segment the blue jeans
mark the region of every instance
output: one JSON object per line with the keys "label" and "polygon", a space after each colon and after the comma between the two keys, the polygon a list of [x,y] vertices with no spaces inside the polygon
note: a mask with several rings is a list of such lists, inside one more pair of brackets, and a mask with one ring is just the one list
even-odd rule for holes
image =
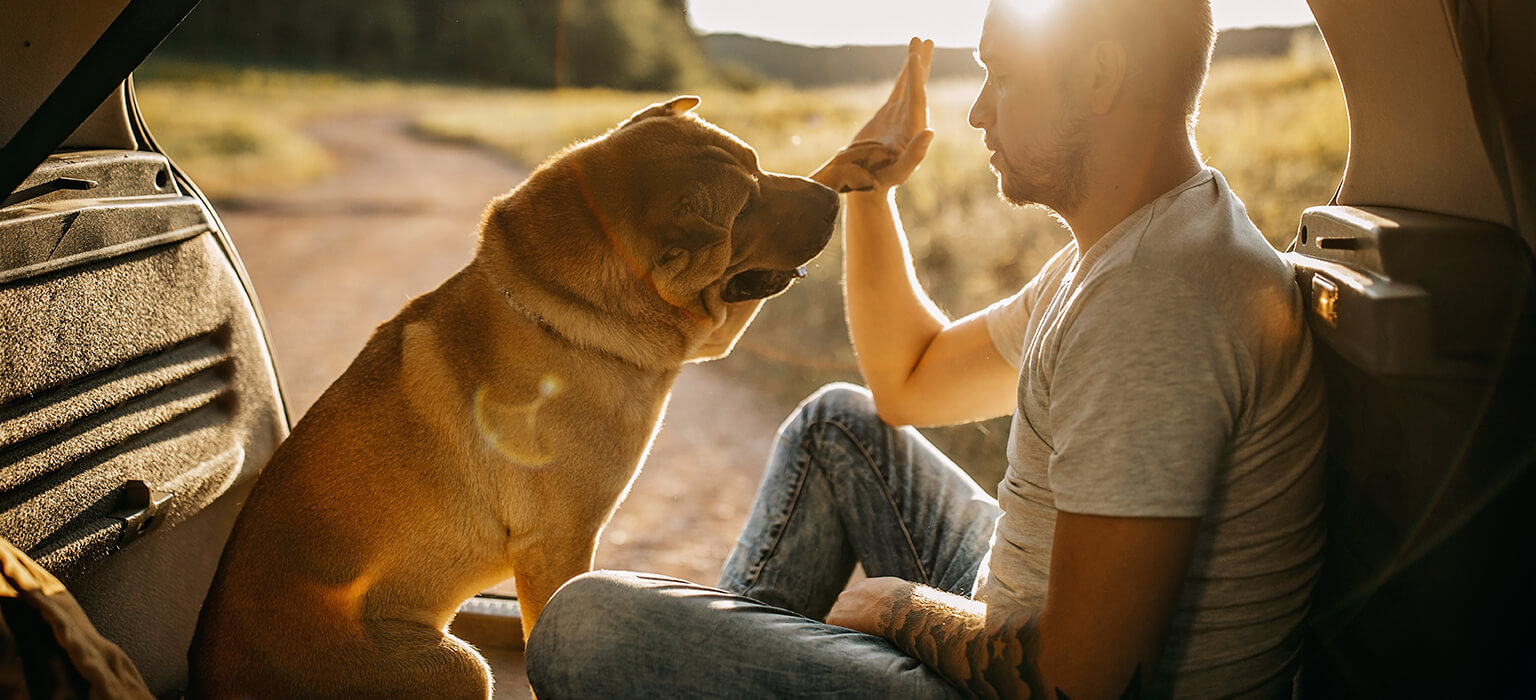
{"label": "blue jeans", "polygon": [[821,623],[857,563],[871,576],[895,576],[963,595],[971,595],[999,512],[996,502],[913,428],[894,429],[878,419],[867,390],[844,384],[826,386],[804,402],[781,428],[749,519],[714,588],[650,574],[600,571],[580,576],[562,587],[542,613],[528,643],[526,659],[530,682],[540,699],[648,697],[691,698],[774,698],[815,696],[890,698],[956,698],[964,695],[926,667],[881,638]]}

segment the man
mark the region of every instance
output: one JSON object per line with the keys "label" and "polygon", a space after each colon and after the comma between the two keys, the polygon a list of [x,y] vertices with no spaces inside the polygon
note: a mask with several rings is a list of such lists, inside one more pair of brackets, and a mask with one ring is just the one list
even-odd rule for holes
{"label": "man", "polygon": [[[1288,697],[1299,650],[1298,630],[1320,562],[1323,395],[1290,270],[1262,238],[1219,173],[1201,165],[1191,131],[1213,41],[1208,0],[1084,0],[1031,11],[1020,2],[993,0],[978,49],[988,75],[969,118],[985,134],[1004,199],[1050,208],[1070,227],[1073,238],[1019,294],[956,322],[942,316],[916,282],[891,192],[913,172],[931,140],[922,93],[931,44],[915,43],[889,102],[824,172],[851,188],[845,209],[846,306],[855,351],[870,392],[835,385],[810,398],[783,426],[749,522],[715,589],[660,577],[602,572],[576,579],[557,595],[530,639],[527,668],[539,697],[697,696],[1020,697]],[[1008,471],[995,503],[909,427],[977,420],[1013,412]],[[856,561],[872,577],[843,588]]]}

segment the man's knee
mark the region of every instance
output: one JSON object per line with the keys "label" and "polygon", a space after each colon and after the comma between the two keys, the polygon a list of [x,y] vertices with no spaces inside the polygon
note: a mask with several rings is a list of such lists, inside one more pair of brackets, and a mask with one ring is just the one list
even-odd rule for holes
{"label": "man's knee", "polygon": [[633,575],[624,572],[596,571],[579,576],[563,586],[542,611],[527,642],[525,658],[528,677],[535,690],[548,689],[555,696],[569,696],[563,690],[573,690],[585,675],[605,673],[600,665],[606,660],[615,659],[626,644],[624,622],[636,614],[644,614],[644,596]]}
{"label": "man's knee", "polygon": [[784,432],[804,432],[819,424],[834,423],[856,430],[867,428],[885,428],[876,411],[872,396],[866,388],[846,382],[836,382],[822,386],[801,403],[785,425]]}

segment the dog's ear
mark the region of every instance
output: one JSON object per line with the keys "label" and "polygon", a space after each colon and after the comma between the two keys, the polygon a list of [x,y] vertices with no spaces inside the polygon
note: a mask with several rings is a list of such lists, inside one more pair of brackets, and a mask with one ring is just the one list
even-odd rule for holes
{"label": "dog's ear", "polygon": [[728,240],[730,233],[730,228],[709,221],[701,216],[693,214],[684,217],[680,225],[668,234],[665,240],[668,249],[683,249],[690,252],[696,251],[709,245]]}
{"label": "dog's ear", "polygon": [[[728,241],[731,232],[729,227],[713,223],[701,216],[690,214],[685,216],[661,235],[651,271],[651,277],[663,299],[669,299],[672,306],[691,309],[701,290],[720,277],[729,259]],[[694,310],[695,314],[702,313],[705,317],[712,316],[707,305]]]}
{"label": "dog's ear", "polygon": [[619,128],[623,128],[648,118],[666,116],[677,116],[687,113],[699,105],[701,101],[699,97],[691,95],[683,95],[675,98],[665,103],[655,103],[633,114]]}

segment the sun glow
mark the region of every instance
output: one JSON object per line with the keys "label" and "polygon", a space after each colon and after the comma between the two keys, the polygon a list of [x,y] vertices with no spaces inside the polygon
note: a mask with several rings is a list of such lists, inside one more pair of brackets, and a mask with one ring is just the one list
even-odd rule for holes
{"label": "sun glow", "polygon": [[1061,0],[995,0],[994,5],[1000,4],[1016,17],[1023,20],[1037,20],[1048,14],[1061,4]]}

